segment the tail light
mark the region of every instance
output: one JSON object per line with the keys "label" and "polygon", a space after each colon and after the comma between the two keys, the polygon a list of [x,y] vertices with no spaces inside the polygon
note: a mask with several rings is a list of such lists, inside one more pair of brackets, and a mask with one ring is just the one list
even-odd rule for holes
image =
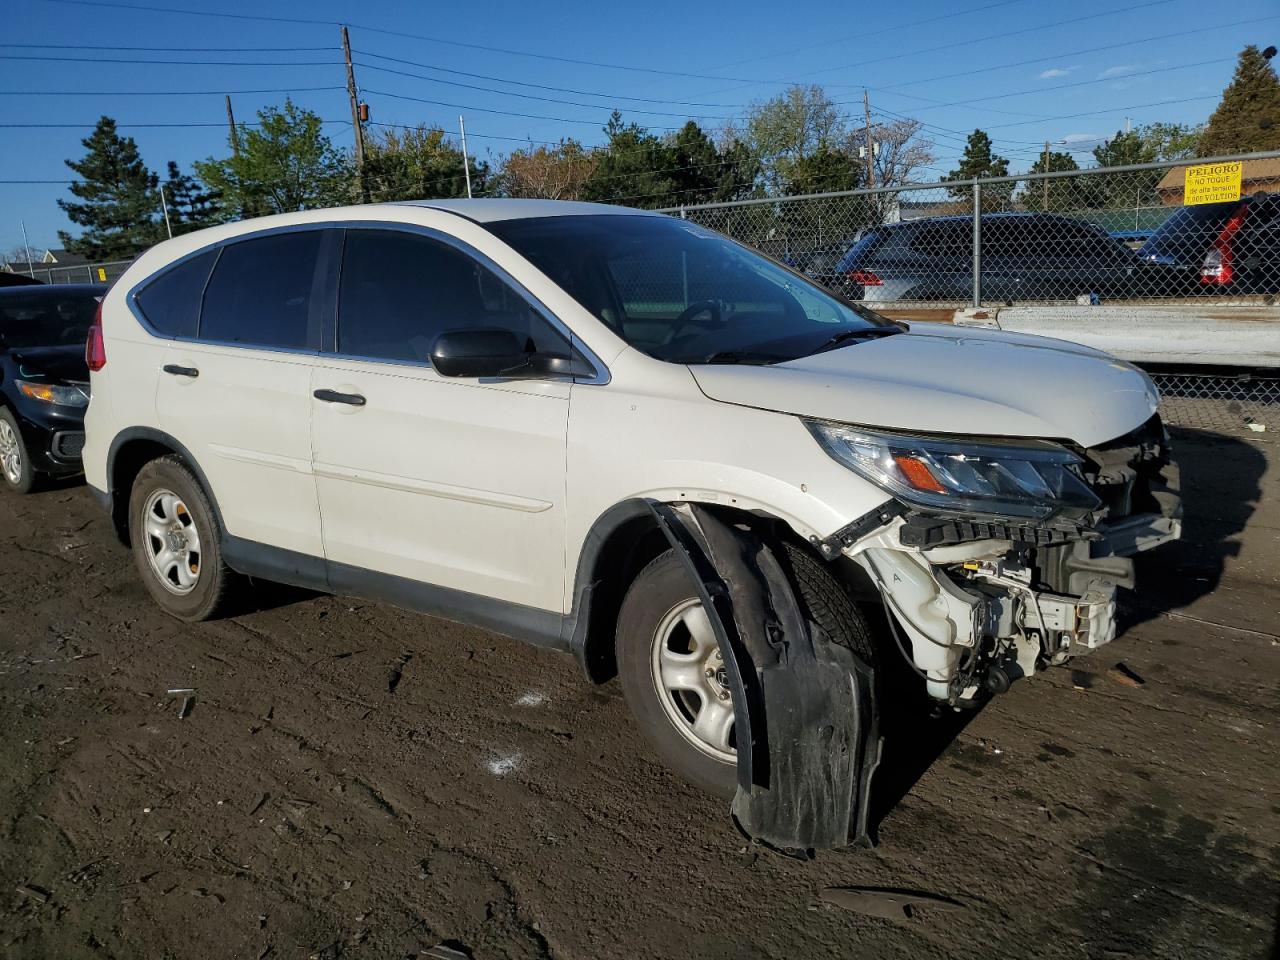
{"label": "tail light", "polygon": [[1202,285],[1224,285],[1230,283],[1234,276],[1234,259],[1233,240],[1245,221],[1249,207],[1242,205],[1229,219],[1220,231],[1211,249],[1206,253],[1202,266],[1200,278]]}
{"label": "tail light", "polygon": [[850,282],[864,286],[878,286],[883,285],[883,281],[874,273],[870,271],[854,269],[848,272],[845,276]]}
{"label": "tail light", "polygon": [[106,366],[106,357],[102,326],[102,304],[99,302],[94,319],[88,331],[85,349],[85,358],[90,372],[98,372]]}

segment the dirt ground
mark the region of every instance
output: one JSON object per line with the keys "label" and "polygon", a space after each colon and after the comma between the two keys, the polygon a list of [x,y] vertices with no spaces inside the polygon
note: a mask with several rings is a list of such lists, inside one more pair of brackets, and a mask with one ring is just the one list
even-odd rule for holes
{"label": "dirt ground", "polygon": [[[256,613],[188,627],[156,611],[88,493],[74,484],[25,499],[0,496],[0,955],[10,958],[135,957],[410,957],[443,941],[476,958],[824,957],[1277,958],[1280,921],[1280,475],[1275,441],[1177,432],[1187,498],[1187,538],[1140,561],[1141,596],[1126,607],[1127,632],[1097,656],[1016,686],[969,722],[931,764],[881,821],[876,849],[838,851],[802,863],[744,843],[721,804],[680,783],[638,741],[616,685],[588,687],[569,658],[470,629],[348,599],[277,593]],[[926,909],[898,922],[867,917],[821,902],[826,886],[868,885],[926,890],[961,901],[962,913]],[[172,687],[197,691],[186,718]],[[1146,683],[1121,682],[1120,661]]]}

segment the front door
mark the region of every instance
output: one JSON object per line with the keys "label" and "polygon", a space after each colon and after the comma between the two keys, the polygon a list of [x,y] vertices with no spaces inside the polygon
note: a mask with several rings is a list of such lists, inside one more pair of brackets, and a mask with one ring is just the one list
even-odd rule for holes
{"label": "front door", "polygon": [[369,571],[559,613],[563,603],[565,539],[566,434],[571,384],[564,381],[481,380],[443,377],[429,365],[430,348],[439,332],[470,327],[499,327],[515,331],[529,347],[546,349],[564,338],[511,287],[469,253],[443,238],[392,229],[348,229],[339,286],[335,350],[318,362],[312,378],[313,462],[323,522],[324,547],[335,582],[351,582],[353,572]]}

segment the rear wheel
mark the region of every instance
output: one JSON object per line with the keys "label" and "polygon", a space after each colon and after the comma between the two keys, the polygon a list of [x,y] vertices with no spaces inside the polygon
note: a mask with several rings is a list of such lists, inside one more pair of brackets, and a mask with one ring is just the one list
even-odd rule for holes
{"label": "rear wheel", "polygon": [[129,507],[130,536],[136,567],[154,601],[169,613],[188,622],[211,619],[224,610],[241,586],[241,578],[223,563],[218,530],[209,500],[196,478],[178,457],[165,457],[148,463],[139,473],[132,488]]}
{"label": "rear wheel", "polygon": [[[646,738],[661,756],[681,777],[715,795],[731,798],[736,786],[736,748],[733,709],[722,657],[712,626],[683,563],[671,550],[654,559],[635,579],[620,609],[617,633],[617,662],[624,695]],[[804,612],[832,638],[874,667],[877,660],[867,624],[843,587],[820,562],[801,549],[787,544],[781,549]]]}
{"label": "rear wheel", "polygon": [[21,494],[32,492],[38,480],[16,419],[8,408],[0,408],[0,476],[7,488]]}

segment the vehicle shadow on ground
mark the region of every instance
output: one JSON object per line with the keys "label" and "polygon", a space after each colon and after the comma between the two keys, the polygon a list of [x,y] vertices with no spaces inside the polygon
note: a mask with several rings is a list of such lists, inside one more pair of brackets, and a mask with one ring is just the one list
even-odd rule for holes
{"label": "vehicle shadow on ground", "polygon": [[1224,434],[1186,428],[1170,428],[1174,456],[1180,465],[1184,518],[1183,538],[1135,558],[1137,591],[1122,591],[1118,605],[1118,635],[1174,609],[1186,607],[1218,589],[1227,561],[1240,555],[1241,535],[1261,498],[1261,480],[1267,468],[1267,456],[1254,443]]}

